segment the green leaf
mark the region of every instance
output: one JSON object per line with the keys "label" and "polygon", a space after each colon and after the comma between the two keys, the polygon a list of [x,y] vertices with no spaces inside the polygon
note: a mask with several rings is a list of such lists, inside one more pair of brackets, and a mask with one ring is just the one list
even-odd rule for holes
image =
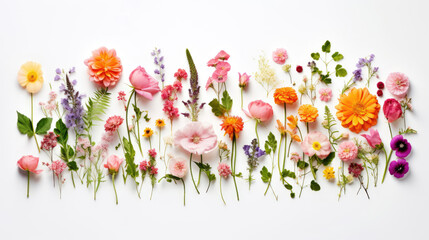
{"label": "green leaf", "polygon": [[321,81],[326,84],[330,84],[332,83],[332,79],[330,78],[330,74],[328,73],[326,74],[320,74],[320,81]]}
{"label": "green leaf", "polygon": [[136,115],[136,121],[139,121],[140,120],[142,115],[142,111],[134,104],[132,104],[134,111]]}
{"label": "green leaf", "polygon": [[36,130],[36,134],[41,135],[45,134],[50,130],[52,121],[52,118],[43,118],[37,123]]}
{"label": "green leaf", "polygon": [[290,195],[291,198],[295,198],[295,193],[293,192],[291,192]]}
{"label": "green leaf", "polygon": [[226,112],[229,112],[231,109],[233,104],[233,100],[232,99],[226,90],[223,92],[223,96],[221,100],[223,108],[224,108]]}
{"label": "green leaf", "polygon": [[17,113],[18,117],[17,126],[19,131],[23,134],[27,134],[29,136],[27,137],[32,137],[34,133],[33,130],[32,123],[30,119],[24,115],[18,112]]}
{"label": "green leaf", "polygon": [[137,176],[138,178],[139,173],[137,165],[134,163],[135,151],[132,144],[124,137],[123,138],[123,144],[125,152],[125,158],[127,167],[126,170],[127,174],[131,176],[134,180]]}
{"label": "green leaf", "polygon": [[266,141],[265,142],[265,150],[270,149],[270,151],[266,151],[268,155],[269,153],[270,155],[271,150],[276,153],[277,143],[276,139],[273,133],[271,131],[268,136]]}
{"label": "green leaf", "polygon": [[212,111],[215,115],[215,116],[219,117],[224,115],[226,111],[223,107],[219,102],[217,99],[214,99],[207,105],[211,106],[212,110]]}
{"label": "green leaf", "polygon": [[286,178],[289,177],[295,179],[296,177],[295,173],[286,169],[283,169],[281,173],[282,178]]}
{"label": "green leaf", "polygon": [[58,135],[57,140],[62,146],[65,146],[67,144],[68,138],[68,129],[62,120],[63,119],[59,119],[56,123],[56,127],[54,129],[54,133]]}
{"label": "green leaf", "polygon": [[331,163],[335,157],[335,153],[334,151],[330,153],[325,159],[321,160],[321,162],[324,166],[328,166]]}
{"label": "green leaf", "polygon": [[319,60],[320,59],[320,55],[317,51],[316,53],[311,53],[311,57],[315,60]]}
{"label": "green leaf", "polygon": [[262,181],[265,183],[268,183],[270,180],[272,176],[272,175],[265,166],[264,166],[260,172]]}
{"label": "green leaf", "polygon": [[191,55],[188,49],[186,49],[186,54],[190,70],[190,82],[198,82],[198,74],[196,68],[196,67],[193,60]]}
{"label": "green leaf", "polygon": [[307,162],[300,160],[297,164],[298,168],[303,169],[307,168],[309,165]]}
{"label": "green leaf", "polygon": [[332,59],[337,62],[343,59],[344,58],[343,55],[338,52],[334,52],[336,53],[332,54]]}
{"label": "green leaf", "polygon": [[293,186],[287,183],[283,185],[285,186],[285,188],[289,190],[292,190]]}
{"label": "green leaf", "polygon": [[320,186],[316,181],[312,180],[310,186],[311,190],[315,191],[319,191],[321,189]]}
{"label": "green leaf", "polygon": [[405,130],[401,129],[400,128],[399,133],[400,135],[409,134],[417,134],[417,131],[409,127]]}
{"label": "green leaf", "polygon": [[71,161],[67,162],[68,169],[71,171],[77,171],[79,169],[76,162],[74,161]]}
{"label": "green leaf", "polygon": [[329,40],[328,39],[322,47],[322,51],[326,53],[330,53],[331,44]]}
{"label": "green leaf", "polygon": [[342,65],[338,64],[337,65],[335,69],[336,71],[336,76],[339,77],[344,77],[348,74],[347,73],[346,69],[342,68]]}
{"label": "green leaf", "polygon": [[94,96],[89,98],[87,103],[86,106],[86,112],[83,118],[86,128],[87,131],[90,131],[94,121],[102,121],[101,116],[106,113],[105,112],[109,106],[111,92],[110,94],[107,89],[104,88],[97,90],[94,92]]}

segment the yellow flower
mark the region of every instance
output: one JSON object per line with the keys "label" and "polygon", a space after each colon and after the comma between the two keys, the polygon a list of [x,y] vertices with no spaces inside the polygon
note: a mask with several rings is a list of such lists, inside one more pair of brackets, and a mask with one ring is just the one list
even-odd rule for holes
{"label": "yellow flower", "polygon": [[326,167],[323,172],[324,175],[323,176],[328,180],[335,179],[335,170],[334,172],[333,167]]}
{"label": "yellow flower", "polygon": [[29,61],[22,65],[18,73],[18,75],[17,79],[20,85],[24,88],[30,93],[35,93],[39,92],[43,85],[43,74],[41,68],[41,64],[34,62]]}
{"label": "yellow flower", "polygon": [[162,128],[163,127],[166,125],[164,119],[157,119],[155,123],[156,127]]}
{"label": "yellow flower", "polygon": [[154,131],[150,128],[148,127],[144,129],[144,132],[143,137],[150,138],[152,136],[153,132]]}

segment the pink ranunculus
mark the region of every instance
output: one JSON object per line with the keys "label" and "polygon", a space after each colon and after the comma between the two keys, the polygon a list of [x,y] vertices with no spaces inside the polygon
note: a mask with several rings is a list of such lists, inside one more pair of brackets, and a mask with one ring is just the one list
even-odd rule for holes
{"label": "pink ranunculus", "polygon": [[216,70],[226,71],[226,72],[230,71],[231,67],[231,65],[227,62],[219,62],[216,66]]}
{"label": "pink ranunculus", "polygon": [[136,93],[150,100],[154,99],[153,98],[153,95],[160,91],[160,89],[158,85],[158,81],[157,81],[147,73],[143,67],[139,66],[131,73],[129,78],[130,82],[135,89]]}
{"label": "pink ranunculus", "polygon": [[382,141],[379,134],[378,130],[371,128],[370,130],[370,134],[362,134],[361,136],[365,138],[370,146],[373,148],[378,148],[376,147],[381,145]]}
{"label": "pink ranunculus", "polygon": [[250,75],[247,75],[247,73],[240,74],[239,72],[239,87],[244,88],[247,86],[250,79]]}
{"label": "pink ranunculus", "polygon": [[190,122],[181,129],[176,131],[174,138],[174,144],[180,146],[189,153],[196,154],[200,155],[208,152],[216,148],[217,144],[217,136],[214,131],[213,126],[207,123],[195,122]]}
{"label": "pink ranunculus", "polygon": [[112,155],[108,157],[106,164],[104,164],[104,167],[108,169],[110,173],[117,173],[119,170],[120,165],[121,165],[124,160],[124,159],[119,157],[116,155]]}
{"label": "pink ranunculus", "polygon": [[174,158],[170,159],[169,164],[169,168],[170,174],[171,174],[179,178],[181,178],[185,177],[187,170],[187,160],[183,158],[177,157],[178,158]]}
{"label": "pink ranunculus", "polygon": [[402,116],[402,109],[401,105],[396,99],[390,98],[391,99],[386,99],[383,105],[383,112],[385,116],[389,123],[393,122],[398,119]]}
{"label": "pink ranunculus", "polygon": [[350,162],[357,158],[358,153],[358,149],[355,143],[351,141],[345,141],[340,144],[338,148],[338,155],[341,160],[345,162]]}
{"label": "pink ranunculus", "polygon": [[25,171],[27,171],[38,174],[39,173],[43,171],[44,170],[37,170],[37,167],[39,162],[39,158],[31,155],[27,155],[20,158],[17,163],[19,168]]}
{"label": "pink ranunculus", "polygon": [[108,118],[104,126],[105,127],[105,131],[114,132],[116,132],[119,127],[123,122],[124,119],[121,117],[116,115]]}
{"label": "pink ranunculus", "polygon": [[395,73],[390,73],[386,81],[386,86],[389,92],[394,96],[398,98],[402,98],[407,94],[409,87],[409,80],[407,76],[405,74],[397,72],[393,72]]}
{"label": "pink ranunculus", "polygon": [[216,66],[218,63],[219,62],[218,59],[211,59],[207,64],[208,67],[216,67]]}
{"label": "pink ranunculus", "polygon": [[252,101],[248,106],[248,111],[243,110],[246,115],[250,118],[256,119],[257,120],[263,122],[270,120],[273,116],[273,110],[271,105],[267,103],[260,100],[255,100],[257,101]]}
{"label": "pink ranunculus", "polygon": [[284,64],[286,61],[288,57],[287,52],[286,50],[282,48],[279,48],[275,50],[272,55],[273,59],[274,62],[278,64]]}
{"label": "pink ranunculus", "polygon": [[332,90],[329,88],[323,88],[319,89],[320,100],[326,102],[328,102],[332,97]]}
{"label": "pink ranunculus", "polygon": [[219,69],[216,69],[212,75],[212,79],[217,82],[220,83],[226,82],[227,78],[228,71],[223,70]]}
{"label": "pink ranunculus", "polygon": [[331,150],[331,145],[328,138],[325,135],[318,131],[313,131],[307,135],[301,143],[301,148],[306,155],[311,156],[315,155],[316,154],[320,159],[324,159],[325,158],[330,154]]}
{"label": "pink ranunculus", "polygon": [[228,54],[223,50],[222,50],[215,56],[215,59],[225,60],[224,61],[229,59],[230,55]]}

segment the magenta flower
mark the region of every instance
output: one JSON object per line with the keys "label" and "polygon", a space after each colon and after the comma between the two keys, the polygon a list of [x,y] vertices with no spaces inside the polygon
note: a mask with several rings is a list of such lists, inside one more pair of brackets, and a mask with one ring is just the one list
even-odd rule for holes
{"label": "magenta flower", "polygon": [[157,154],[156,150],[155,149],[155,148],[148,150],[148,153],[150,157],[155,158]]}
{"label": "magenta flower", "polygon": [[394,96],[398,98],[402,98],[407,94],[409,87],[409,80],[407,76],[405,74],[397,72],[393,72],[395,73],[390,73],[386,81],[386,86],[389,92]]}
{"label": "magenta flower", "polygon": [[174,144],[180,146],[189,153],[196,154],[200,155],[208,152],[216,148],[217,144],[217,137],[212,126],[212,125],[206,123],[196,122],[190,122],[181,129],[176,132],[174,138]]}
{"label": "magenta flower", "polygon": [[409,171],[409,167],[408,163],[405,159],[401,158],[396,161],[392,161],[390,164],[389,169],[389,173],[395,177],[397,178],[401,178]]}
{"label": "magenta flower", "polygon": [[212,79],[217,82],[222,83],[226,81],[227,79],[227,77],[228,71],[217,69],[216,69],[212,75]]}
{"label": "magenta flower", "polygon": [[169,168],[170,174],[179,178],[181,178],[185,177],[187,170],[187,168],[186,159],[182,158],[171,158],[169,162]]}
{"label": "magenta flower", "polygon": [[255,100],[257,101],[252,101],[248,106],[248,111],[247,111],[243,109],[244,113],[250,118],[254,119],[261,122],[269,121],[273,116],[273,110],[271,105],[267,103],[260,100]]}
{"label": "magenta flower", "polygon": [[274,62],[278,64],[284,64],[286,61],[288,57],[287,52],[286,50],[282,48],[279,48],[275,50],[272,55],[273,59]]}
{"label": "magenta flower", "polygon": [[391,149],[394,150],[397,157],[403,158],[407,157],[410,153],[412,149],[412,147],[410,143],[401,135],[397,135],[391,140],[390,145]]}
{"label": "magenta flower", "polygon": [[351,141],[345,141],[340,144],[338,150],[338,155],[340,159],[344,162],[348,162],[352,161],[357,158],[358,153],[358,149],[355,143]]}
{"label": "magenta flower", "polygon": [[241,88],[245,88],[247,86],[250,79],[250,75],[247,75],[247,73],[240,74],[239,72],[239,87]]}
{"label": "magenta flower", "polygon": [[383,112],[385,116],[389,123],[393,122],[398,119],[402,116],[402,109],[401,104],[395,99],[391,98],[386,100],[385,101],[383,105]]}
{"label": "magenta flower", "polygon": [[325,135],[318,131],[315,131],[308,134],[301,143],[301,148],[306,155],[311,156],[315,155],[316,154],[320,159],[324,159],[330,154],[331,150],[331,145],[328,139]]}
{"label": "magenta flower", "polygon": [[378,130],[371,128],[370,130],[370,134],[362,134],[361,136],[365,138],[370,146],[373,148],[379,148],[379,147],[382,143],[382,141],[379,134]]}
{"label": "magenta flower", "polygon": [[116,174],[119,170],[120,165],[121,165],[124,160],[124,159],[119,157],[115,155],[112,155],[108,157],[106,164],[104,164],[104,167],[108,169],[111,174]]}
{"label": "magenta flower", "polygon": [[135,89],[136,93],[150,100],[154,99],[153,98],[153,95],[160,91],[160,89],[158,85],[158,81],[157,81],[147,73],[143,67],[139,66],[131,73],[129,78],[130,82]]}

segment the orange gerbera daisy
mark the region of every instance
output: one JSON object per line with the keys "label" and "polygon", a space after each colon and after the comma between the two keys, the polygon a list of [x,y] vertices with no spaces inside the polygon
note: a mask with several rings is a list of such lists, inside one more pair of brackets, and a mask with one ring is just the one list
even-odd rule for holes
{"label": "orange gerbera daisy", "polygon": [[296,129],[296,128],[298,124],[298,117],[291,115],[287,117],[287,120],[290,122],[286,124],[293,130]]}
{"label": "orange gerbera daisy", "polygon": [[235,139],[238,139],[239,135],[239,131],[240,133],[243,129],[244,124],[242,119],[241,117],[233,116],[228,116],[224,118],[223,117],[223,121],[221,125],[221,129],[225,131],[225,133],[224,135],[228,134],[231,139],[232,141],[235,135]]}
{"label": "orange gerbera daisy", "polygon": [[289,87],[285,87],[281,88],[277,88],[274,93],[274,99],[276,104],[291,104],[297,101],[298,99],[297,93],[296,92],[293,88]]}
{"label": "orange gerbera daisy", "polygon": [[318,117],[318,109],[313,106],[309,104],[303,104],[305,105],[301,105],[298,110],[298,113],[300,117],[300,121],[305,122],[315,122],[317,117]]}
{"label": "orange gerbera daisy", "polygon": [[88,66],[88,71],[90,76],[90,80],[104,87],[112,87],[116,85],[121,75],[122,71],[122,66],[120,58],[116,56],[116,51],[113,49],[108,50],[106,47],[102,47],[92,52],[92,56],[88,59],[86,59],[84,63]]}
{"label": "orange gerbera daisy", "polygon": [[353,132],[358,133],[362,131],[362,129],[366,131],[377,123],[379,110],[380,110],[380,105],[378,102],[377,97],[369,93],[368,88],[361,88],[359,89],[353,88],[348,95],[344,94],[340,95],[339,104],[334,107],[338,110],[335,116],[340,120],[343,127],[348,128]]}

